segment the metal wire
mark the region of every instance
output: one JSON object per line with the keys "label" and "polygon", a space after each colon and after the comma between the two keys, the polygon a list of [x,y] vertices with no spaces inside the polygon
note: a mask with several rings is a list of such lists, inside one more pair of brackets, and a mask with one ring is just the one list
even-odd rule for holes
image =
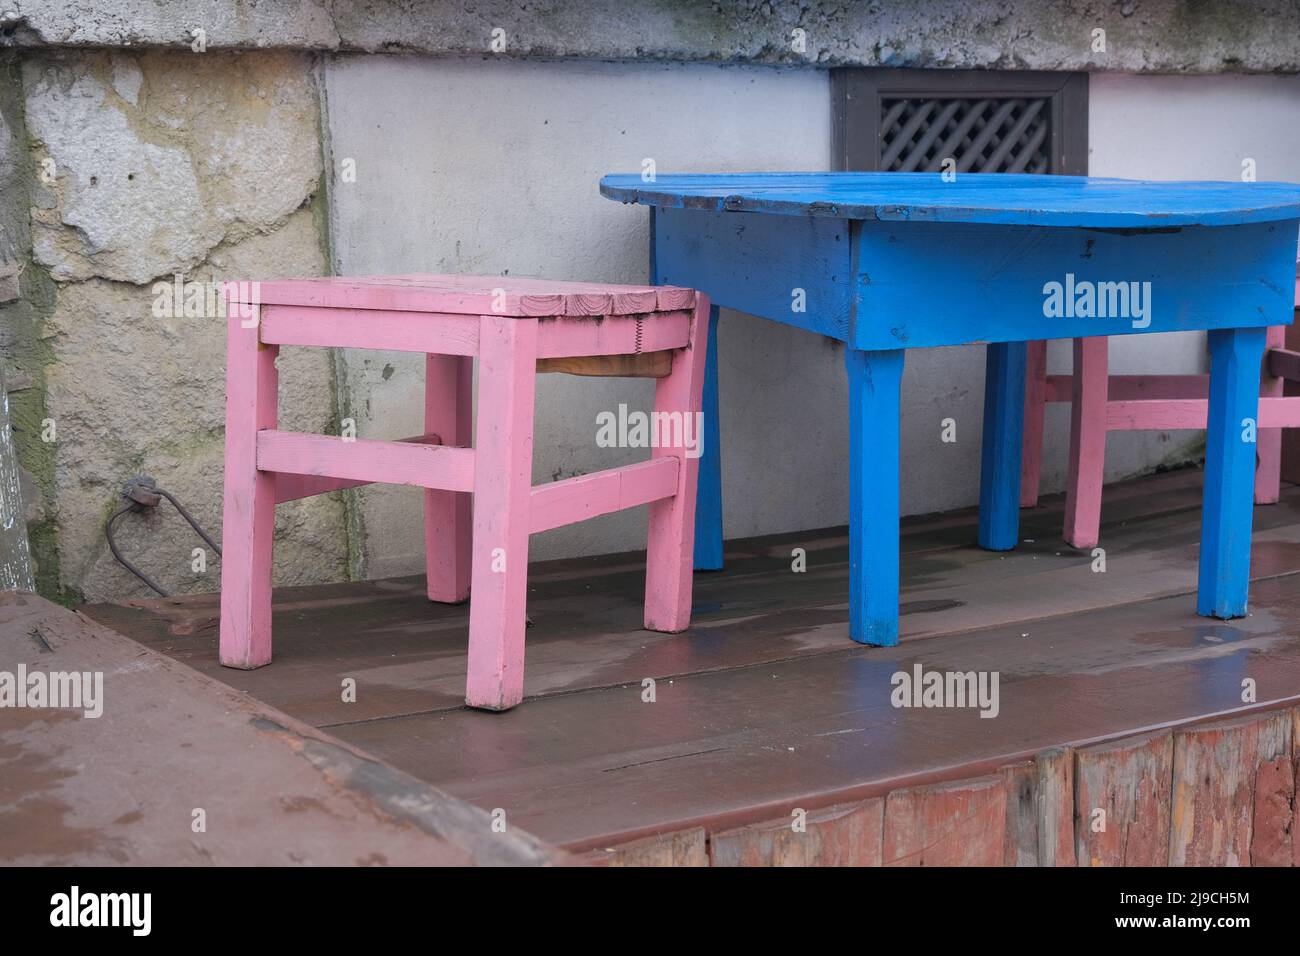
{"label": "metal wire", "polygon": [[[105,531],[108,544],[113,555],[120,564],[159,595],[165,597],[172,596],[164,589],[123,555],[117,545],[113,534],[114,525],[121,516],[129,512],[147,510],[150,506],[128,499],[127,503],[113,512],[107,521]],[[161,487],[151,486],[150,490],[170,501],[177,510],[192,528],[217,555],[221,557],[221,549],[177,498]]]}

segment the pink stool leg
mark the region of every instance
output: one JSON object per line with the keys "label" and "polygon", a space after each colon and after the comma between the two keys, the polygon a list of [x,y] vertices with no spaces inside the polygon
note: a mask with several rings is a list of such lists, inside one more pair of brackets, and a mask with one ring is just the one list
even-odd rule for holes
{"label": "pink stool leg", "polygon": [[1020,507],[1025,508],[1036,506],[1039,497],[1046,397],[1046,341],[1034,341],[1027,344],[1025,403],[1023,421],[1023,443],[1021,463]]}
{"label": "pink stool leg", "polygon": [[[470,494],[439,490],[426,490],[424,496],[424,517],[426,556],[427,593],[430,600],[447,603],[462,603],[469,595],[471,559],[471,498]],[[425,433],[439,435],[444,446],[470,446],[471,430],[473,358],[466,356],[428,354],[426,358],[425,415]]]}
{"label": "pink stool leg", "polygon": [[[650,503],[644,626],[649,630],[676,633],[690,626],[697,477],[704,433],[701,411],[709,312],[708,297],[698,294],[689,348],[675,352],[670,376],[657,380],[655,398],[656,419],[674,423],[668,430],[683,443],[670,447],[656,446],[651,458],[675,456],[680,462],[675,496]],[[687,435],[697,443],[691,458],[686,447]],[[681,429],[675,428],[677,416],[681,418]]]}
{"label": "pink stool leg", "polygon": [[1104,336],[1073,340],[1073,357],[1071,432],[1064,533],[1065,540],[1076,548],[1091,549],[1098,543],[1101,499],[1104,472],[1108,391],[1108,340]]}
{"label": "pink stool leg", "polygon": [[[1275,428],[1257,430],[1257,466],[1254,489],[1255,504],[1274,504],[1279,501],[1280,493],[1282,454],[1282,430]],[[1266,364],[1261,370],[1261,397],[1281,397],[1284,393],[1284,379],[1268,376]],[[1286,326],[1269,327],[1267,331],[1265,357],[1269,348],[1285,348]]]}
{"label": "pink stool leg", "polygon": [[475,475],[472,574],[466,702],[469,706],[498,711],[512,708],[523,699],[525,623],[537,340],[537,320],[483,315],[480,328],[479,377],[479,406],[475,448]]}
{"label": "pink stool leg", "polygon": [[275,505],[274,476],[256,469],[257,431],[277,427],[277,371],[275,365],[278,347],[260,344],[258,324],[245,328],[238,309],[231,307],[228,321],[227,384],[219,657],[224,666],[251,670],[271,661],[271,582]]}

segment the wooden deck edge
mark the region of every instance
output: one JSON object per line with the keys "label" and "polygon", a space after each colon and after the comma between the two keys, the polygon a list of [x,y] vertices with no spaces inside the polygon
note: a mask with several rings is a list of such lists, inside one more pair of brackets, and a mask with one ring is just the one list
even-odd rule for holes
{"label": "wooden deck edge", "polygon": [[[404,772],[355,747],[143,645],[110,628],[28,592],[0,591],[0,672],[99,673],[102,681],[101,712],[96,719],[65,710],[25,707],[0,709],[0,732],[11,760],[0,794],[0,812],[20,825],[0,836],[0,863],[153,865],[382,864],[402,861],[427,865],[574,865],[580,861],[505,821]],[[52,805],[75,817],[76,825],[42,815],[40,827],[21,827],[23,819]],[[191,831],[188,797],[203,800],[206,829]],[[169,787],[139,789],[132,780],[166,775]]]}
{"label": "wooden deck edge", "polygon": [[1233,717],[1212,716],[1077,747],[1056,747],[993,767],[970,765],[965,776],[896,787],[861,799],[812,808],[792,803],[787,814],[740,823],[729,818],[580,852],[582,862],[615,866],[1238,866],[1300,866],[1300,808],[1296,800],[1300,770],[1300,705],[1262,706]]}

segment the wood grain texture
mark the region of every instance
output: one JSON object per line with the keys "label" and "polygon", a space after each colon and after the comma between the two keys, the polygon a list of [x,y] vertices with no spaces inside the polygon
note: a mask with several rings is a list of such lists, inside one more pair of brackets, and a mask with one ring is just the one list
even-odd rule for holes
{"label": "wood grain texture", "polygon": [[[289,278],[256,283],[258,302],[263,305],[298,306],[336,310],[356,309],[464,315],[497,315],[505,317],[600,316],[690,310],[695,302],[693,289],[549,280],[529,277],[431,274],[386,275],[382,276]],[[248,285],[231,284],[237,295]]]}
{"label": "wood grain texture", "polygon": [[1001,776],[987,776],[960,781],[898,790],[889,793],[885,805],[883,864],[887,866],[1000,866],[1004,858],[1006,815],[1006,791]]}
{"label": "wood grain texture", "polygon": [[523,700],[525,616],[528,564],[538,322],[486,315],[481,318],[478,415],[476,424],[472,567],[466,702],[469,706],[489,710],[507,710]]}
{"label": "wood grain texture", "polygon": [[590,853],[585,860],[596,864],[617,867],[708,867],[709,863],[705,829],[699,827],[650,837]]}
{"label": "wood grain texture", "polygon": [[257,468],[262,471],[343,479],[359,482],[379,482],[469,493],[474,488],[475,450],[414,441],[386,441],[367,439],[346,440],[340,437],[264,429],[256,434]]}
{"label": "wood grain texture", "polygon": [[[674,634],[689,628],[692,610],[693,563],[699,443],[704,440],[701,408],[706,360],[708,317],[711,311],[707,295],[698,295],[690,345],[673,353],[672,374],[655,382],[654,414],[662,421],[679,421],[680,428],[669,428],[668,443],[656,442],[651,461],[677,463],[672,496],[654,498],[648,510],[645,600],[643,622],[647,630]],[[697,445],[690,447],[692,434]]]}
{"label": "wood grain texture", "polygon": [[1068,748],[1055,748],[1036,755],[1034,761],[1036,778],[1035,797],[1035,813],[1038,826],[1038,863],[1042,866],[1076,866],[1074,804],[1074,752]]}
{"label": "wood grain texture", "polygon": [[774,867],[803,866],[878,866],[882,865],[884,797],[876,797],[860,803],[806,812],[802,832],[793,829],[794,816],[710,834],[711,859],[714,866],[751,866]]}
{"label": "wood grain texture", "polygon": [[[1250,864],[1261,767],[1291,752],[1292,715],[1289,710],[1182,729],[1174,734],[1173,793],[1168,864],[1180,866],[1241,866]],[[1261,855],[1271,857],[1277,850],[1267,845],[1276,839],[1277,819],[1266,819],[1261,834]],[[1265,771],[1265,785],[1276,787],[1275,771]],[[1277,793],[1266,794],[1266,805]]]}
{"label": "wood grain texture", "polygon": [[1002,865],[1009,867],[1031,867],[1039,865],[1038,827],[1038,808],[1035,801],[1037,773],[1034,761],[1023,761],[998,768],[1006,794],[1006,818],[1004,852]]}
{"label": "wood grain texture", "polygon": [[256,322],[246,328],[235,309],[227,317],[226,423],[225,429],[222,556],[219,658],[224,666],[248,669],[263,666],[271,661],[271,579],[276,493],[274,476],[260,470],[257,460],[259,436],[266,430],[275,429],[277,423],[278,373],[275,365],[279,346],[261,344]]}
{"label": "wood grain texture", "polygon": [[1163,866],[1168,864],[1174,743],[1172,733],[1163,731],[1076,750],[1075,777],[1075,826],[1077,861],[1080,866]]}
{"label": "wood grain texture", "polygon": [[672,364],[672,353],[667,350],[647,353],[538,359],[537,373],[560,373],[589,377],[664,378],[670,373]]}
{"label": "wood grain texture", "polygon": [[1112,179],[1094,177],[964,173],[949,182],[939,173],[826,172],[664,174],[647,184],[639,174],[612,174],[601,178],[600,191],[608,199],[659,207],[873,220],[951,223],[991,223],[1150,229],[1189,225],[1226,225],[1300,218],[1300,186],[1288,183],[1179,182]]}
{"label": "wood grain texture", "polygon": [[628,508],[671,497],[676,493],[682,468],[679,458],[669,456],[635,464],[574,477],[533,487],[531,493],[530,533],[538,533]]}

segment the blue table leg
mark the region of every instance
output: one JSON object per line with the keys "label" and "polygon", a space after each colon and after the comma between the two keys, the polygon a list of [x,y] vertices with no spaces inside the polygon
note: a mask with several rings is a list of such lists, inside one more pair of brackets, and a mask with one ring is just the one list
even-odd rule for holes
{"label": "blue table leg", "polygon": [[899,643],[899,528],[900,388],[904,362],[904,350],[868,351],[845,348],[849,387],[850,557],[849,571],[850,637],[859,643],[887,646]]}
{"label": "blue table leg", "polygon": [[721,481],[717,333],[719,310],[717,306],[711,306],[707,336],[707,349],[702,398],[703,424],[703,450],[699,460],[694,549],[694,566],[696,570],[720,570],[723,566],[722,491]]}
{"label": "blue table leg", "polygon": [[1211,368],[1197,609],[1200,615],[1227,619],[1247,615],[1247,605],[1256,449],[1259,379],[1267,329],[1210,330]]}
{"label": "blue table leg", "polygon": [[1021,458],[1023,439],[1023,418],[1027,346],[1026,342],[990,343],[987,348],[978,535],[979,545],[988,550],[1000,551],[1014,549],[1018,540]]}

